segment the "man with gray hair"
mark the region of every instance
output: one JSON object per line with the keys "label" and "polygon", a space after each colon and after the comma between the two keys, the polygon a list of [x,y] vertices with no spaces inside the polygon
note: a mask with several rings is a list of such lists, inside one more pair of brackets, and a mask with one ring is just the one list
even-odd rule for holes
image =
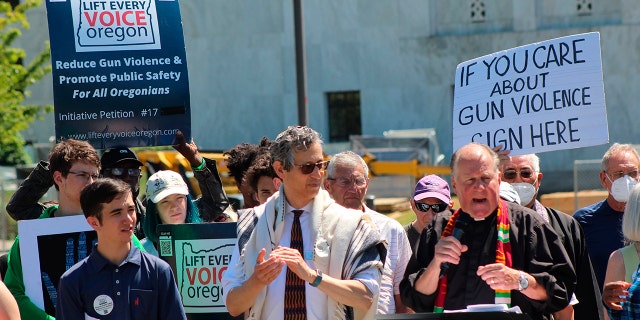
{"label": "man with gray hair", "polygon": [[576,211],[573,216],[580,224],[584,231],[588,250],[600,290],[602,290],[604,282],[608,260],[612,252],[624,246],[624,239],[622,233],[622,218],[628,197],[631,190],[637,183],[639,178],[638,172],[640,165],[640,157],[634,147],[629,144],[614,143],[605,153],[602,159],[600,177],[601,185],[609,192],[606,199]]}
{"label": "man with gray hair", "polygon": [[325,189],[338,204],[351,209],[355,209],[369,215],[375,224],[383,239],[388,242],[388,252],[384,267],[378,302],[377,314],[383,314],[406,313],[406,307],[401,303],[399,285],[403,278],[406,266],[412,254],[411,247],[403,227],[399,222],[369,208],[363,202],[368,189],[369,181],[368,175],[369,171],[367,164],[359,155],[351,151],[345,151],[332,156],[327,169],[327,176],[324,182]]}
{"label": "man with gray hair", "polygon": [[583,231],[579,223],[571,216],[552,208],[543,206],[537,199],[543,175],[540,169],[540,158],[535,154],[528,154],[524,155],[501,157],[502,182],[514,188],[523,206],[533,209],[550,225],[559,236],[576,272],[577,280],[575,294],[577,300],[573,300],[570,306],[555,314],[555,319],[564,319],[563,315],[573,314],[576,319],[604,319],[602,304],[602,299],[592,267]]}
{"label": "man with gray hair", "polygon": [[262,204],[244,212],[238,222],[238,242],[233,252],[229,267],[223,276],[222,282],[225,292],[225,303],[231,315],[245,314],[246,319],[372,319],[375,314],[383,264],[386,258],[386,248],[370,218],[358,211],[345,208],[334,202],[326,191],[321,190],[323,174],[327,164],[323,157],[322,142],[317,132],[308,127],[291,126],[277,136],[270,146],[273,168],[282,180],[279,191]]}
{"label": "man with gray hair", "polygon": [[437,230],[437,241],[429,241],[431,258],[423,269],[411,275],[406,275],[401,287],[403,302],[418,312],[463,309],[472,304],[505,304],[519,307],[533,319],[551,319],[551,314],[567,306],[575,284],[575,273],[557,234],[532,211],[517,204],[507,202],[499,197],[500,172],[498,155],[488,146],[471,142],[457,150],[451,158],[451,182],[460,204],[460,209],[456,210],[443,230]]}

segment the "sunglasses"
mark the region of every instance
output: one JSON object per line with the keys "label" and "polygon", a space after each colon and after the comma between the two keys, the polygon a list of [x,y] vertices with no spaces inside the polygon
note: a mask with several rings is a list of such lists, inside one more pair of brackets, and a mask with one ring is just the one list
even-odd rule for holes
{"label": "sunglasses", "polygon": [[108,175],[115,176],[122,176],[126,174],[131,177],[139,176],[141,172],[141,169],[135,168],[108,168],[110,169],[105,169],[105,173]]}
{"label": "sunglasses", "polygon": [[530,170],[526,169],[520,171],[512,170],[507,170],[503,172],[503,177],[508,180],[511,180],[516,178],[518,174],[519,174],[522,179],[527,179],[531,178],[534,174],[534,172]]}
{"label": "sunglasses", "polygon": [[310,174],[317,168],[321,171],[325,170],[327,168],[329,161],[320,161],[322,162],[313,163],[309,163],[300,165],[294,164],[294,166],[300,168],[301,172],[306,175]]}
{"label": "sunglasses", "polygon": [[417,202],[415,202],[416,208],[420,211],[424,212],[428,212],[430,208],[433,212],[438,213],[442,212],[447,209],[448,205],[444,203],[433,204],[431,205],[423,203]]}

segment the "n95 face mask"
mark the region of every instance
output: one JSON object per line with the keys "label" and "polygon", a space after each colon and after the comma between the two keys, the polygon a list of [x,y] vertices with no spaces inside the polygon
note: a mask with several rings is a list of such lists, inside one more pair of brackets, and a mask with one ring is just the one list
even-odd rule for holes
{"label": "n95 face mask", "polygon": [[513,183],[511,184],[518,194],[520,198],[521,205],[523,206],[527,206],[534,198],[537,192],[537,191],[532,184],[524,182],[520,183]]}
{"label": "n95 face mask", "polygon": [[630,193],[633,188],[638,182],[629,176],[626,175],[622,177],[615,180],[612,184],[610,193],[616,201],[621,202],[627,202]]}

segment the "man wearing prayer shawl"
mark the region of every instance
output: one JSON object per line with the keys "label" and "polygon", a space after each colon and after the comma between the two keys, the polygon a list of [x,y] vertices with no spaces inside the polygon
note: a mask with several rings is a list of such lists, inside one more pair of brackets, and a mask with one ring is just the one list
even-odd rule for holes
{"label": "man wearing prayer shawl", "polygon": [[343,207],[333,201],[328,193],[320,188],[327,162],[323,158],[322,143],[317,132],[307,127],[297,127],[291,126],[277,137],[270,147],[273,168],[282,181],[279,191],[272,195],[264,204],[241,213],[238,222],[238,241],[222,280],[228,311],[234,316],[244,313],[246,319],[373,319],[376,311],[381,276],[386,255],[386,247],[369,216],[359,211]]}

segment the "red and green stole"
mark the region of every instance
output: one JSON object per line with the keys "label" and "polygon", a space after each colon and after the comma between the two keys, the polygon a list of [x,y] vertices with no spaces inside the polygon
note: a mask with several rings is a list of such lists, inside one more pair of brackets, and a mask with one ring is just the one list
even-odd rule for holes
{"label": "red and green stole", "polygon": [[[496,255],[496,262],[501,263],[512,268],[512,255],[511,246],[509,240],[510,223],[509,222],[508,211],[505,200],[501,200],[498,208],[497,217],[497,230]],[[434,313],[442,313],[444,310],[444,304],[447,292],[448,278],[447,273],[438,281],[438,291],[434,306]],[[510,307],[511,299],[511,290],[495,290],[495,304],[506,304]],[[442,234],[441,238],[451,236],[456,222],[462,210],[458,209],[450,218]]]}

